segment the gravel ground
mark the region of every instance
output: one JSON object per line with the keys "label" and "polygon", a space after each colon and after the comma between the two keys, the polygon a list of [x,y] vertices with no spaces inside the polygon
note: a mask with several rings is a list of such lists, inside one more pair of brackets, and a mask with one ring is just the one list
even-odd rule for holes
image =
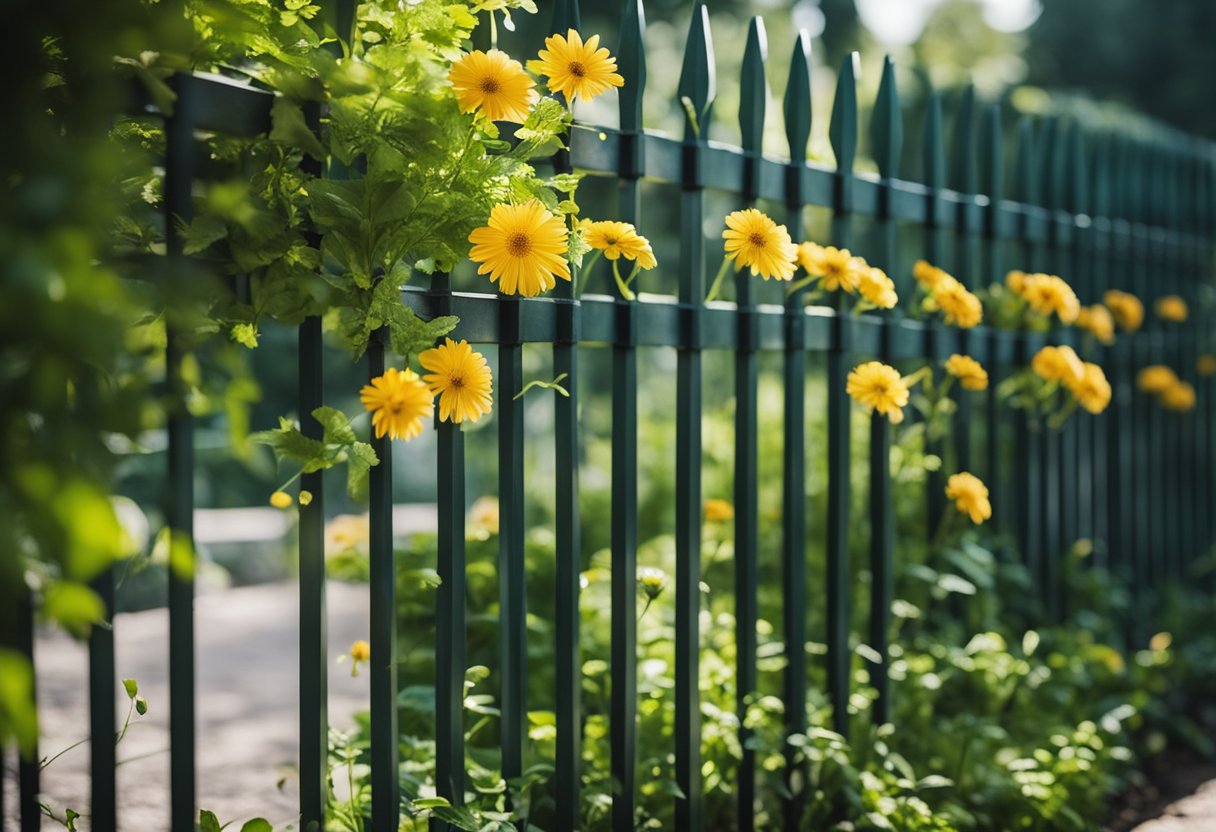
{"label": "gravel ground", "polygon": [[[295,817],[297,790],[292,775],[298,749],[298,586],[293,582],[228,590],[196,600],[198,797],[200,807],[214,810],[223,822],[262,815],[278,826]],[[118,777],[119,827],[134,832],[168,831],[168,730],[167,611],[157,610],[119,615],[115,621],[117,678],[136,678],[151,707],[147,715],[134,723],[120,747]],[[43,757],[51,756],[87,735],[87,653],[84,646],[55,631],[39,631],[36,644]],[[329,650],[333,659],[346,652],[353,640],[367,637],[368,587],[331,583],[328,587]],[[65,806],[86,812],[88,801],[88,744],[65,753],[43,772],[43,797],[61,815]],[[351,727],[353,713],[367,707],[366,675],[351,677],[348,667],[331,662],[329,692],[330,724],[338,728]],[[15,832],[13,778],[6,775],[5,832]],[[126,698],[119,685],[120,724],[126,713]],[[286,774],[289,780],[280,792],[275,783]],[[88,830],[87,817],[78,826]]]}

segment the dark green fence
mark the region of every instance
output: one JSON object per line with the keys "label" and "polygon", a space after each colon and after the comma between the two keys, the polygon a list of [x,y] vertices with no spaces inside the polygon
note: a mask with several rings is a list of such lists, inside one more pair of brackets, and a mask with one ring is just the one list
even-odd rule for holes
{"label": "dark green fence", "polygon": [[[641,113],[647,73],[641,0],[626,0],[618,54],[623,77],[619,129],[576,129],[554,165],[616,180],[616,217],[645,227],[642,181],[678,185],[681,239],[676,299],[633,303],[602,295],[573,296],[569,282],[542,299],[451,292],[443,275],[425,289],[406,287],[405,301],[423,316],[458,314],[458,337],[498,347],[500,654],[502,775],[510,779],[524,771],[526,716],[523,406],[511,393],[521,388],[525,344],[551,345],[555,373],[569,373],[569,398],[555,397],[557,828],[577,829],[580,779],[579,538],[579,346],[612,350],[612,696],[610,713],[613,829],[632,830],[636,796],[636,615],[638,348],[659,346],[677,349],[676,660],[674,758],[678,784],[677,829],[714,828],[702,812],[697,649],[701,544],[702,357],[709,350],[730,350],[735,358],[735,577],[740,717],[756,680],[758,354],[780,353],[784,368],[783,630],[788,649],[783,689],[788,733],[806,731],[808,620],[811,604],[827,609],[827,680],[838,731],[846,732],[851,663],[849,538],[859,521],[849,516],[850,412],[844,377],[860,356],[926,361],[966,351],[986,365],[993,381],[981,404],[963,409],[952,438],[961,467],[980,472],[991,487],[998,526],[1015,534],[1049,611],[1060,613],[1060,565],[1066,548],[1079,538],[1104,539],[1108,564],[1125,572],[1140,603],[1212,542],[1212,381],[1203,378],[1194,412],[1170,417],[1133,391],[1135,370],[1147,364],[1188,362],[1213,343],[1202,314],[1168,330],[1154,323],[1095,355],[1113,381],[1114,401],[1103,418],[1073,419],[1061,433],[1034,433],[1023,416],[998,405],[994,388],[1045,343],[1075,343],[1074,332],[961,331],[904,317],[898,309],[861,318],[807,305],[798,293],[781,306],[757,304],[746,272],[735,284],[736,303],[705,303],[706,253],[720,244],[704,236],[707,191],[729,194],[740,208],[760,200],[786,207],[788,225],[798,237],[808,205],[831,211],[831,245],[852,246],[856,219],[871,229],[864,253],[913,295],[899,270],[898,229],[918,228],[924,237],[915,254],[950,269],[972,288],[1000,280],[1008,268],[1058,272],[1092,303],[1110,286],[1130,290],[1146,301],[1175,292],[1194,303],[1212,275],[1216,160],[1211,144],[1163,131],[1136,139],[1050,119],[1021,119],[1012,144],[1003,135],[1008,114],[966,92],[957,104],[948,154],[940,96],[931,94],[924,122],[922,183],[899,179],[905,132],[892,63],[887,61],[868,129],[879,177],[854,173],[860,130],[852,56],[841,65],[829,131],[837,168],[809,164],[811,39],[798,36],[782,105],[789,160],[761,155],[767,96],[765,32],[758,18],[749,29],[741,82],[741,148],[715,143],[690,123],[681,138],[645,132]],[[463,799],[464,565],[464,438],[458,425],[437,423],[438,452],[437,479],[439,511],[436,704],[437,792],[457,804]],[[398,815],[396,633],[390,461],[385,438],[371,476],[371,609],[372,829],[394,829]],[[302,829],[322,828],[327,758],[324,495],[319,473],[301,483],[315,498],[300,510],[300,756]],[[251,137],[269,130],[271,95],[212,76],[177,76],[177,109],[166,119],[165,204],[170,269],[184,257],[176,219],[189,219],[199,130]],[[193,582],[173,571],[169,596],[172,829],[193,830],[196,808]],[[895,540],[887,421],[874,417],[870,436],[869,533],[872,598],[867,643],[887,656]],[[192,540],[192,417],[179,409],[169,415],[168,522],[181,544]],[[715,71],[707,8],[695,5],[678,88],[707,126],[714,99]],[[114,736],[115,673],[112,631],[96,627],[90,642],[91,736]],[[805,516],[807,419],[827,419],[828,516]],[[100,832],[116,828],[113,743],[92,743],[92,824]],[[299,413],[321,406],[321,326],[314,318],[299,333]],[[738,774],[738,829],[753,828],[755,754],[745,744]],[[812,353],[826,356],[828,413],[806,413],[804,391]],[[37,766],[20,769],[22,829],[38,828]],[[827,574],[807,576],[806,549],[811,535],[826,539]],[[889,714],[885,663],[870,663],[878,720]],[[179,340],[169,333],[169,388],[181,392]],[[802,797],[795,787],[784,812],[784,829],[801,829]],[[554,15],[554,32],[579,23],[577,3],[565,0]],[[997,437],[1013,424],[1013,464],[1003,464]],[[369,374],[384,371],[384,345],[373,340]],[[985,423],[983,453],[974,454],[970,426]],[[941,482],[931,482],[928,510],[942,511]],[[305,415],[303,430],[320,438],[320,426]],[[97,589],[112,604],[112,582],[106,577]]]}

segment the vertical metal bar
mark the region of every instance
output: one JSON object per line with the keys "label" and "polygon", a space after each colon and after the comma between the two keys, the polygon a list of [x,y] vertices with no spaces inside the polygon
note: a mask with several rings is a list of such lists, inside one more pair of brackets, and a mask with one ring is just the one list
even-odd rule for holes
{"label": "vertical metal bar", "polygon": [[508,780],[520,776],[524,767],[524,739],[526,735],[526,596],[524,540],[525,536],[523,430],[524,402],[513,398],[523,385],[523,353],[519,297],[501,295],[498,300],[502,341],[499,350],[499,470],[500,528],[499,543],[500,655],[502,776]]}
{"label": "vertical metal bar", "polygon": [[[930,89],[926,104],[923,138],[923,182],[926,187],[926,220],[924,232],[924,259],[943,268],[948,268],[944,235],[939,219],[940,191],[945,187],[946,165],[944,156],[941,95],[937,90]],[[926,530],[930,537],[934,536],[945,510],[944,481],[941,469],[926,474],[927,507]],[[943,450],[940,440],[925,439],[925,453],[943,457]],[[935,333],[931,331],[927,334],[933,340]]]}
{"label": "vertical metal bar", "polygon": [[[189,389],[180,372],[186,352],[174,327],[167,327],[166,371],[171,403],[168,418],[168,485],[166,518],[170,533],[171,563],[168,580],[169,634],[169,687],[171,825],[174,830],[194,829],[196,796],[195,709],[193,497],[193,420],[184,402]],[[189,220],[192,214],[194,102],[192,78],[180,75],[175,77],[177,99],[173,115],[165,120],[165,174],[164,178],[167,258],[172,280],[181,280],[184,266],[183,243],[178,223]]]}
{"label": "vertical metal bar", "polygon": [[[990,284],[1001,282],[1003,269],[1002,242],[998,227],[1004,190],[1004,158],[1002,142],[1001,108],[999,104],[991,104],[986,108],[981,123],[981,134],[979,139],[981,170],[980,188],[988,195],[989,205],[984,217],[982,272]],[[1004,407],[997,394],[1005,367],[998,358],[998,342],[993,338],[991,358],[988,364],[989,388],[985,396],[985,458],[984,479],[989,488],[997,529],[1008,533],[1013,527],[1007,484],[1007,473],[1000,468]]]}
{"label": "vertical metal bar", "polygon": [[[399,783],[397,685],[396,569],[393,548],[392,440],[387,436],[371,442],[380,462],[369,471],[370,514],[369,524],[370,637],[371,779],[372,828],[379,830],[396,830],[399,822]],[[375,333],[368,346],[369,378],[376,378],[386,371],[385,343],[389,333],[383,329]]]}
{"label": "vertical metal bar", "polygon": [[[1018,546],[1031,577],[1037,581],[1041,556],[1039,545],[1038,502],[1035,498],[1039,487],[1039,434],[1031,429],[1029,418],[1024,410],[1019,409],[1015,416],[1015,466],[1017,533]],[[1026,206],[1037,202],[1037,189],[1034,175],[1035,151],[1032,125],[1028,118],[1024,118],[1019,122],[1015,180],[1015,197]],[[1020,217],[1021,255],[1028,264],[1031,260],[1034,247],[1030,239],[1030,223],[1027,214]],[[1018,368],[1028,366],[1031,358],[1025,334],[1018,338],[1015,362]]]}
{"label": "vertical metal bar", "polygon": [[93,588],[105,607],[105,623],[93,626],[89,640],[90,779],[91,795],[90,805],[91,829],[97,832],[115,832],[117,825],[116,794],[116,687],[113,620],[114,610],[114,572],[109,566],[93,581]]}
{"label": "vertical metal bar", "polygon": [[[975,132],[975,91],[973,85],[967,84],[960,99],[954,126],[949,183],[953,190],[969,197],[978,191],[978,171]],[[959,202],[954,223],[957,229],[955,271],[958,278],[971,289],[976,289],[979,278],[978,267],[978,238],[969,221],[973,207],[966,202]],[[957,471],[972,471],[972,398],[956,387],[953,395],[956,405],[952,431]],[[959,351],[965,354],[969,352],[972,333],[967,330],[958,330]]]}
{"label": "vertical metal bar", "polygon": [[[847,737],[849,726],[848,709],[852,655],[849,648],[850,618],[849,518],[850,486],[850,402],[845,390],[850,358],[850,327],[842,305],[838,305],[834,320],[832,344],[827,354],[828,416],[827,549],[827,673],[833,728]],[[846,247],[851,243],[852,173],[857,141],[857,114],[855,72],[856,52],[844,57],[839,75],[829,130],[829,136],[837,161],[836,186],[832,225],[833,243],[839,247]]]}
{"label": "vertical metal bar", "polygon": [[[610,766],[612,778],[612,827],[615,832],[630,832],[634,829],[637,708],[636,660],[638,507],[637,502],[637,372],[636,305],[618,296],[616,302],[616,328],[613,349],[611,483],[612,526],[611,531],[611,639]],[[628,0],[624,6],[618,64],[625,83],[619,94],[620,125],[628,150],[622,147],[622,167],[618,190],[618,205],[622,220],[637,224],[641,215],[641,191],[639,180],[643,171],[643,96],[646,82],[645,15],[642,0]]]}
{"label": "vertical metal bar", "polygon": [[[870,681],[877,693],[872,717],[876,725],[888,722],[891,716],[890,689],[888,673],[891,604],[894,590],[894,523],[890,469],[891,437],[886,417],[874,412],[871,419],[869,504],[871,533],[870,550],[871,585],[868,640],[870,646],[882,659],[869,663]],[[871,124],[871,141],[881,177],[879,210],[874,224],[878,239],[877,262],[883,268],[893,272],[896,267],[896,227],[890,212],[890,182],[897,176],[902,147],[902,120],[893,61],[886,57]],[[899,313],[895,310],[893,320],[885,320],[879,358],[884,361],[890,361],[890,328],[899,323]]]}
{"label": "vertical metal bar", "polygon": [[[32,749],[17,749],[18,808],[21,832],[37,832],[41,827],[40,794],[40,759],[38,749],[38,737],[34,736]],[[34,609],[33,596],[23,581],[19,592],[17,616],[16,648],[29,662],[32,676],[30,694],[37,703],[37,681],[34,639]]]}
{"label": "vertical metal bar", "polygon": [[678,90],[681,99],[688,99],[698,116],[700,125],[686,123],[683,176],[680,210],[681,256],[678,297],[683,317],[677,363],[676,468],[678,473],[676,501],[675,770],[677,784],[684,796],[676,799],[675,828],[697,832],[702,826],[701,739],[699,701],[699,634],[702,510],[702,449],[701,432],[702,392],[701,317],[704,299],[705,243],[703,229],[705,200],[701,175],[702,153],[709,126],[716,85],[708,11],[701,1],[694,8]]}
{"label": "vertical metal bar", "polygon": [[[783,358],[783,384],[782,579],[783,629],[787,662],[782,685],[787,737],[806,732],[807,677],[806,638],[807,599],[806,550],[806,477],[805,394],[806,370],[804,292],[800,290],[787,298],[785,310],[786,320],[785,347]],[[787,172],[787,225],[796,238],[802,235],[804,198],[802,180],[811,125],[810,35],[803,29],[795,41],[783,105],[785,128],[791,162]],[[796,745],[785,744],[785,784],[789,794],[784,806],[782,828],[787,832],[801,830],[806,791],[805,774]]]}

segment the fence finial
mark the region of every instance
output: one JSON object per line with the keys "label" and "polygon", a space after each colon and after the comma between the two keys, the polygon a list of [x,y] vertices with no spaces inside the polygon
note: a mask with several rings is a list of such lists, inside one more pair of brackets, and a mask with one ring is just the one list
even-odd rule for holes
{"label": "fence finial", "polygon": [[694,8],[677,91],[680,101],[686,108],[686,139],[708,138],[708,130],[712,115],[712,108],[716,93],[716,75],[708,10],[703,1],[698,3]]}
{"label": "fence finial", "polygon": [[640,131],[643,127],[643,102],[647,73],[644,36],[645,30],[645,15],[642,0],[625,0],[620,42],[617,52],[619,71],[625,82],[619,93],[620,129],[625,130]]}
{"label": "fence finial", "polygon": [[893,60],[889,54],[885,59],[876,101],[870,124],[870,135],[875,161],[881,175],[885,178],[894,178],[898,176],[903,140],[903,125],[895,74],[895,66]]}
{"label": "fence finial", "polygon": [[931,189],[939,189],[945,186],[945,161],[943,141],[941,93],[935,89],[931,89],[927,98],[923,138],[923,183]]}
{"label": "fence finial", "polygon": [[758,153],[762,151],[764,126],[769,93],[765,67],[767,59],[767,39],[763,18],[754,15],[750,23],[741,74],[739,120],[742,139],[742,148],[746,151]]}
{"label": "fence finial", "polygon": [[805,161],[812,121],[810,68],[811,64],[811,37],[805,29],[800,30],[796,39],[791,62],[789,76],[783,100],[783,112],[787,139],[791,161],[798,163]]}
{"label": "fence finial", "polygon": [[836,159],[837,171],[852,171],[856,152],[857,138],[856,65],[858,61],[858,53],[852,52],[845,56],[841,65],[829,128],[829,137]]}

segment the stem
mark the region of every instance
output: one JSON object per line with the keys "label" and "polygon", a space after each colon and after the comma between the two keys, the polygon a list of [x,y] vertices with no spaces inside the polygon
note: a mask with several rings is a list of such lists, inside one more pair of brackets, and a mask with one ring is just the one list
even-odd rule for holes
{"label": "stem", "polygon": [[573,293],[576,298],[580,296],[583,288],[582,283],[582,279],[600,259],[603,254],[603,250],[595,249],[578,269],[576,281],[573,288]]}
{"label": "stem", "polygon": [[44,770],[57,759],[75,748],[88,742],[88,738],[84,738],[68,746],[49,758],[42,762],[39,767],[40,771]]}
{"label": "stem", "polygon": [[490,33],[490,45],[492,49],[496,49],[498,36],[496,21],[493,10],[489,11]]}
{"label": "stem", "polygon": [[[613,275],[618,288],[623,298],[627,301],[632,301],[636,300],[636,294],[629,289],[627,282],[623,280],[619,271],[619,260],[613,260],[612,265]],[[636,276],[636,268],[634,273]]]}
{"label": "stem", "polygon": [[709,303],[717,298],[722,283],[727,273],[730,263],[732,262],[730,258],[724,258],[724,259],[711,286],[708,294],[704,302]]}

